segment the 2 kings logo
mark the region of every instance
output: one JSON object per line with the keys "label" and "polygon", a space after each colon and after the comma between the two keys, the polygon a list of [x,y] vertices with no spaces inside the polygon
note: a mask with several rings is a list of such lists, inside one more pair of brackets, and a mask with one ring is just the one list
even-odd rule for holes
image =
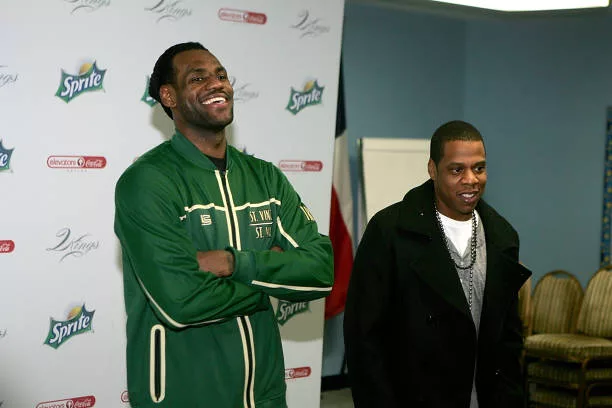
{"label": "2 kings logo", "polygon": [[103,7],[109,7],[111,0],[64,0],[65,3],[68,3],[72,7],[71,14],[74,14],[78,12],[92,12],[97,10]]}

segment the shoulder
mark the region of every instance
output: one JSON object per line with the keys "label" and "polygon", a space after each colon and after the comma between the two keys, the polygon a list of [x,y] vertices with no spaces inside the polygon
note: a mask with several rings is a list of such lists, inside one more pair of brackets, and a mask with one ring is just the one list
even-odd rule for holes
{"label": "shoulder", "polygon": [[284,174],[274,163],[243,152],[230,145],[228,147],[233,161],[241,167],[250,170],[253,176],[263,178],[267,183],[272,184],[280,181],[284,182],[287,180]]}
{"label": "shoulder", "polygon": [[169,142],[163,142],[163,143],[151,149],[136,159],[122,174],[117,182],[117,191],[126,190],[138,187],[142,188],[143,186],[162,182],[168,178],[169,170],[173,165],[174,161],[171,157],[176,155]]}

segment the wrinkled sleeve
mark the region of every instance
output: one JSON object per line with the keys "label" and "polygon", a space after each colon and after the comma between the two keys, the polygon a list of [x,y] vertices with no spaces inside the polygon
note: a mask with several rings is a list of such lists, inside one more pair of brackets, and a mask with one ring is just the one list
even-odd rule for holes
{"label": "wrinkled sleeve", "polygon": [[199,270],[195,248],[185,228],[180,221],[180,204],[173,200],[178,194],[177,189],[166,176],[151,166],[133,166],[125,172],[116,185],[115,196],[115,232],[121,244],[125,274],[131,274],[124,280],[136,282],[149,300],[156,315],[170,327],[183,328],[192,325],[208,323],[240,315],[245,315],[266,308],[262,294],[244,284],[230,279],[216,277],[211,273]]}
{"label": "wrinkled sleeve", "polygon": [[331,292],[333,281],[333,258],[330,238],[319,233],[316,221],[297,193],[279,169],[271,164],[266,173],[272,188],[278,195],[276,205],[280,206],[275,222],[275,244],[283,249],[283,252],[239,250],[231,248],[236,260],[233,278],[276,298],[291,301],[306,301],[325,297]]}

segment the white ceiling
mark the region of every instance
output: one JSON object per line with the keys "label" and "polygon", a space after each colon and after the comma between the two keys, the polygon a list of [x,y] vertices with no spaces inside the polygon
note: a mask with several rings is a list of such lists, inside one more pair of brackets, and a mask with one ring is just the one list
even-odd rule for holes
{"label": "white ceiling", "polygon": [[514,12],[502,12],[476,8],[472,7],[459,6],[427,0],[346,0],[346,3],[375,5],[400,11],[412,11],[430,13],[452,17],[465,18],[512,18],[530,16],[544,16],[581,14],[596,13],[610,13],[612,7],[593,9],[571,10],[558,11],[536,12],[522,12],[518,13]]}

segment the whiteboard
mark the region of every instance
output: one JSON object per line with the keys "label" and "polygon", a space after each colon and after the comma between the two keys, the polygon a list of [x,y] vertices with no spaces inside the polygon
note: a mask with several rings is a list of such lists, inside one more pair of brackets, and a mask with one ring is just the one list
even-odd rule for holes
{"label": "whiteboard", "polygon": [[429,175],[427,171],[427,164],[429,157],[429,139],[366,138],[360,138],[358,142],[360,159],[362,204],[366,223],[380,210],[396,202],[401,201],[408,191],[429,179]]}

